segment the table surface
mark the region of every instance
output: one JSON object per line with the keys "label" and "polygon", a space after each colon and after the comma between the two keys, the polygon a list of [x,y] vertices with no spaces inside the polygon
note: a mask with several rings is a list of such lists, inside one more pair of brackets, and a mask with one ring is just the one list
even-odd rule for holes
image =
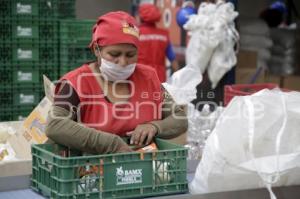
{"label": "table surface", "polygon": [[[211,199],[269,199],[270,197],[267,189],[256,189],[254,190],[246,190],[238,191],[222,192],[216,193],[195,195],[187,194],[182,194],[167,196],[152,197],[151,199]],[[0,199],[43,199],[45,198],[30,189],[28,188],[24,189],[16,190],[0,192]],[[300,199],[300,185],[298,186],[280,187],[272,188],[278,199]],[[23,181],[23,185],[27,179],[29,186],[29,176],[25,176],[21,177],[16,177],[8,179],[0,178],[0,186],[6,183],[9,183],[9,186],[13,186],[16,187],[18,183]],[[188,162],[188,173],[187,177],[188,181],[192,181],[196,167],[198,162]]]}
{"label": "table surface", "polygon": [[[187,194],[183,194],[160,197],[154,197],[150,199],[208,199],[269,199],[270,197],[268,191],[265,189],[258,189],[256,190],[251,190],[235,191],[215,193],[207,194],[193,195]],[[42,196],[29,189],[25,189],[23,190],[18,190],[0,193],[0,199],[45,199]],[[278,199],[300,199],[300,186],[291,186],[289,187],[283,187],[273,188],[274,192]]]}

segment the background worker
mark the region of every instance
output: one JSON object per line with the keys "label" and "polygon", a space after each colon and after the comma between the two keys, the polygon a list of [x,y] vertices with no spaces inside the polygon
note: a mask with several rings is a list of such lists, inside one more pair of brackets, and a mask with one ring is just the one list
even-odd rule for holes
{"label": "background worker", "polygon": [[155,5],[148,3],[144,3],[139,6],[139,15],[141,23],[139,27],[140,29],[140,42],[138,58],[138,63],[139,63],[151,66],[155,69],[161,82],[166,82],[166,56],[171,63],[172,69],[174,71],[178,70],[178,64],[176,60],[175,54],[169,38],[169,33],[167,30],[156,27],[156,22],[160,21],[161,15],[160,11]]}

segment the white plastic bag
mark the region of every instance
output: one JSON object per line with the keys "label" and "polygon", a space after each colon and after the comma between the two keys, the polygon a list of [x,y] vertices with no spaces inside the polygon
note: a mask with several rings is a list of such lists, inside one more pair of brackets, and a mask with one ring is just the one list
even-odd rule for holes
{"label": "white plastic bag", "polygon": [[15,130],[11,127],[5,124],[0,124],[0,143],[6,143],[7,139],[12,135],[15,134]]}
{"label": "white plastic bag", "polygon": [[[184,26],[184,29],[187,30],[189,35],[191,36],[187,46],[185,55],[186,57],[186,64],[193,67],[200,69],[202,74],[204,73],[209,62],[213,52],[215,48],[219,42],[219,38],[215,37],[211,39],[212,35],[212,31],[216,32],[216,30],[212,30],[211,25],[212,21],[211,21],[217,7],[215,4],[202,3],[199,7],[197,15],[192,15]],[[218,33],[214,33],[215,36]]]}
{"label": "white plastic bag", "polygon": [[271,190],[271,186],[286,186],[300,184],[300,136],[299,132],[300,126],[300,92],[295,92],[283,93],[278,90],[263,90],[251,96],[235,97],[226,108],[219,119],[215,128],[211,135],[208,139],[205,147],[202,159],[196,171],[195,177],[189,186],[191,193],[203,193],[236,190],[252,189],[264,187],[268,188],[272,199],[276,198]]}
{"label": "white plastic bag", "polygon": [[185,66],[185,67],[175,72],[167,83],[163,83],[164,88],[167,90],[177,104],[187,104],[196,98],[196,94],[197,92],[196,87],[202,80],[202,75],[199,69],[189,66]]}
{"label": "white plastic bag", "polygon": [[203,41],[206,40],[196,33],[193,33],[191,37],[189,42],[187,46],[185,55],[186,57],[186,61],[187,65],[193,66],[195,68],[199,68],[202,74],[204,73],[210,60],[212,55],[215,48],[215,46],[210,46]]}
{"label": "white plastic bag", "polygon": [[191,38],[187,46],[186,55],[186,63],[192,67],[199,68],[202,74],[203,74],[208,67],[209,78],[212,83],[214,89],[223,76],[236,62],[236,57],[234,51],[234,46],[240,37],[234,26],[234,20],[238,15],[238,13],[234,11],[234,7],[232,3],[226,3],[218,0],[216,4],[202,2],[199,7],[197,15],[192,15],[184,26]]}
{"label": "white plastic bag", "polygon": [[237,60],[236,56],[235,55],[234,46],[235,42],[231,39],[227,39],[223,40],[215,50],[212,56],[211,61],[208,68],[208,76],[212,84],[211,87],[214,89],[225,74],[236,64]]}

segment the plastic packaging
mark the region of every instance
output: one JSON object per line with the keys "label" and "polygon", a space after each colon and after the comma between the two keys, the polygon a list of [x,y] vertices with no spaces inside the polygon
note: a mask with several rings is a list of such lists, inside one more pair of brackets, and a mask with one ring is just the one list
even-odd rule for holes
{"label": "plastic packaging", "polygon": [[5,124],[0,124],[0,143],[6,143],[7,139],[11,136],[9,135],[15,134],[15,130],[11,127]]}
{"label": "plastic packaging", "polygon": [[239,35],[235,28],[233,20],[238,16],[238,13],[234,11],[234,7],[232,3],[225,3],[222,1],[217,1],[217,4],[207,3],[204,2],[200,4],[197,15],[190,16],[188,22],[183,26],[191,37],[186,49],[186,61],[187,65],[200,69],[202,75],[208,67],[213,69],[208,69],[209,73],[209,78],[212,83],[212,88],[215,88],[219,81],[227,71],[233,67],[236,62],[236,56],[234,50],[234,44],[239,40]]}
{"label": "plastic packaging", "polygon": [[250,96],[239,96],[234,98],[225,109],[217,122],[216,126],[207,141],[201,161],[196,170],[195,177],[189,186],[190,192],[194,194],[235,190],[254,189],[265,187],[269,190],[270,196],[273,199],[277,198],[272,191],[271,186],[287,186],[300,184],[300,150],[299,146],[300,138],[299,130],[300,126],[299,120],[300,116],[300,92],[282,92],[278,89],[270,90],[265,89]]}
{"label": "plastic packaging", "polygon": [[205,147],[206,141],[209,136],[213,130],[216,124],[217,120],[221,114],[223,110],[223,107],[217,107],[214,111],[210,111],[210,108],[208,104],[204,104],[202,111],[197,111],[192,104],[189,104],[188,109],[188,123],[187,140],[188,144],[184,146],[189,149],[188,159],[201,159],[204,147]]}
{"label": "plastic packaging", "polygon": [[187,104],[191,102],[192,100],[196,98],[196,94],[197,92],[196,87],[202,80],[202,75],[199,69],[191,66],[187,66],[175,72],[171,77],[168,82],[164,83],[163,84],[164,87],[169,93],[177,104]]}
{"label": "plastic packaging", "polygon": [[12,147],[8,144],[0,144],[0,162],[3,161],[3,162],[5,161],[16,160],[16,154]]}

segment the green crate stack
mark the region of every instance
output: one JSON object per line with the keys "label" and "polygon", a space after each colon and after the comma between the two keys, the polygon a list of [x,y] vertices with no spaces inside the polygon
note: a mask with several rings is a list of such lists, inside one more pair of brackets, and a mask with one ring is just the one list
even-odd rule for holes
{"label": "green crate stack", "polygon": [[89,48],[89,45],[91,41],[92,31],[93,26],[96,21],[94,20],[78,20],[72,19],[74,20],[68,19],[70,20],[60,20],[60,36],[59,34],[60,41],[60,72],[59,72],[61,76],[77,67],[79,67],[85,63],[91,61],[95,60],[95,57]]}
{"label": "green crate stack", "polygon": [[0,18],[19,17],[26,17],[28,16],[33,17],[37,17],[40,19],[50,19],[48,18],[54,19],[75,18],[75,0],[0,0]]}
{"label": "green crate stack", "polygon": [[52,144],[46,144],[32,145],[32,177],[31,185],[32,189],[47,197],[64,199],[75,198],[87,198],[91,199],[106,198],[108,199],[113,198],[141,198],[154,196],[184,193],[188,191],[186,175],[187,175],[187,149],[182,146],[171,143],[161,139],[156,138],[155,140],[158,150],[154,152],[149,152],[141,153],[137,152],[101,155],[90,155],[80,156],[80,152],[69,150],[65,147]]}
{"label": "green crate stack", "polygon": [[44,96],[43,82],[42,75],[44,74],[52,80],[58,79],[59,75],[59,19],[70,18],[75,18],[75,0],[0,0],[0,77],[1,81],[0,88],[0,121],[19,120],[27,116]]}

